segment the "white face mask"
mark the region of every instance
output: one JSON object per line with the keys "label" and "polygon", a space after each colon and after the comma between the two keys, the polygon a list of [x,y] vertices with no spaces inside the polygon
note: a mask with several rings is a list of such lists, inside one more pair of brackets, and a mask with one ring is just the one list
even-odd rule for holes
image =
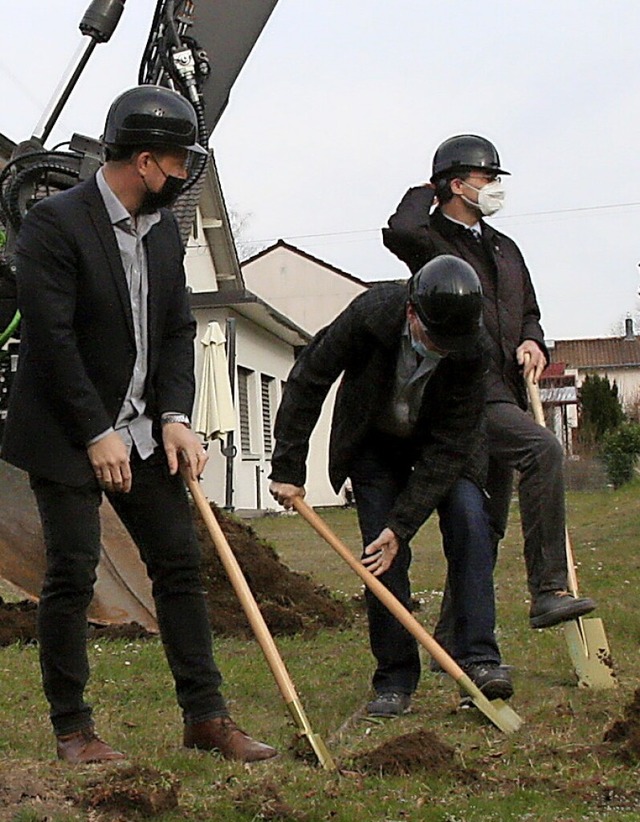
{"label": "white face mask", "polygon": [[501,209],[504,203],[505,195],[505,188],[500,180],[495,180],[478,189],[465,181],[462,183],[478,193],[478,199],[476,203],[461,195],[464,202],[473,207],[479,209],[484,216],[491,216]]}

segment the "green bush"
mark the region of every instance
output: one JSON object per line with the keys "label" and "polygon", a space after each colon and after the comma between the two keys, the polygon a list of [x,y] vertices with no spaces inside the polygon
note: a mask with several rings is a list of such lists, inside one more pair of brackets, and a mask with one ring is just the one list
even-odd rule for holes
{"label": "green bush", "polygon": [[635,465],[640,451],[640,424],[634,423],[624,423],[615,429],[606,432],[603,436],[601,442],[602,454],[610,481],[616,489],[633,479]]}
{"label": "green bush", "polygon": [[611,384],[608,378],[593,374],[586,377],[579,391],[580,411],[581,416],[580,429],[581,441],[586,445],[590,445],[600,442],[607,431],[615,429],[623,423],[625,418],[618,394],[618,388],[616,383]]}

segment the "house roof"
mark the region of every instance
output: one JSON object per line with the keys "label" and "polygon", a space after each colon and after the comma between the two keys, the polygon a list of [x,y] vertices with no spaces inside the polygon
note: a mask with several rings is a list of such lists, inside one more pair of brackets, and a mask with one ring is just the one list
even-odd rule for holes
{"label": "house roof", "polygon": [[556,361],[554,362],[550,362],[543,372],[542,377],[543,379],[548,378],[563,376],[566,368],[566,362]]}
{"label": "house roof", "polygon": [[283,248],[325,268],[357,284],[367,288],[372,284],[367,282],[321,259],[316,257],[289,243],[280,238],[277,242],[258,252],[245,260],[242,261],[241,268],[263,257],[277,249]]}
{"label": "house roof", "polygon": [[298,326],[294,322],[253,293],[245,289],[234,291],[222,291],[194,292],[189,296],[192,309],[217,308],[232,308],[235,312],[295,347],[306,345],[313,336]]}
{"label": "house roof", "polygon": [[550,352],[552,361],[558,363],[565,363],[567,368],[587,369],[592,368],[621,368],[640,367],[640,338],[634,335],[632,338],[620,337],[593,338],[569,340],[557,340]]}

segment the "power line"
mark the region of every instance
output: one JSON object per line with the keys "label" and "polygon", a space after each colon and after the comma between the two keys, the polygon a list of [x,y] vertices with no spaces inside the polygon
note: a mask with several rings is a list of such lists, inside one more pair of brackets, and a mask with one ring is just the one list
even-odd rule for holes
{"label": "power line", "polygon": [[[501,221],[532,217],[576,214],[614,209],[631,208],[640,206],[640,202],[613,204],[593,206],[520,213],[511,215],[504,215],[493,218],[497,221]],[[363,234],[379,233],[380,227],[371,229],[360,229],[344,231],[294,235],[285,235],[290,240],[325,238]],[[253,239],[246,241],[252,243],[274,243],[278,238]]]}

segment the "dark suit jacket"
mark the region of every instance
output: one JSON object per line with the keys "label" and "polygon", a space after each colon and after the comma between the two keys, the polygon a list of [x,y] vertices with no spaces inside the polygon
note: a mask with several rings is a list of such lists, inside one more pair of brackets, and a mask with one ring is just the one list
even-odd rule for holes
{"label": "dark suit jacket", "polygon": [[[330,443],[329,472],[336,493],[350,472],[350,465],[367,437],[375,435],[376,416],[392,388],[398,351],[405,320],[407,287],[396,284],[380,284],[359,295],[331,324],[319,332],[301,354],[288,377],[275,425],[276,446],[272,459],[272,479],[301,486],[305,484],[308,443],[328,390],[342,372],[343,377],[335,402]],[[482,432],[484,357],[479,349],[467,358],[446,357],[439,365],[426,387],[413,441],[414,455],[413,470],[406,489],[399,495],[387,525],[401,538],[409,539],[432,512],[460,476],[467,476],[483,488],[487,457]]]}
{"label": "dark suit jacket", "polygon": [[[12,388],[1,457],[30,473],[70,485],[81,485],[93,477],[85,444],[114,424],[131,378],[136,352],[129,292],[114,232],[94,177],[68,190],[35,204],[23,223],[17,242],[18,304],[23,317],[18,368]],[[195,324],[189,308],[183,264],[183,248],[174,216],[163,210],[161,221],[146,235],[149,281],[148,316],[149,356],[146,395],[149,413],[155,417],[168,410],[190,414],[194,400],[193,347]]]}
{"label": "dark suit jacket", "polygon": [[484,297],[483,321],[491,342],[487,392],[488,401],[516,402],[523,408],[527,407],[526,388],[515,355],[516,348],[526,339],[535,340],[549,359],[540,322],[540,312],[532,282],[521,252],[513,240],[482,221],[483,242],[479,244],[465,228],[445,218],[438,209],[430,215],[429,210],[433,197],[433,191],[423,186],[409,189],[394,214],[389,218],[389,227],[383,230],[383,242],[414,273],[435,256],[442,254],[452,254],[462,258],[474,267],[481,281]]}

